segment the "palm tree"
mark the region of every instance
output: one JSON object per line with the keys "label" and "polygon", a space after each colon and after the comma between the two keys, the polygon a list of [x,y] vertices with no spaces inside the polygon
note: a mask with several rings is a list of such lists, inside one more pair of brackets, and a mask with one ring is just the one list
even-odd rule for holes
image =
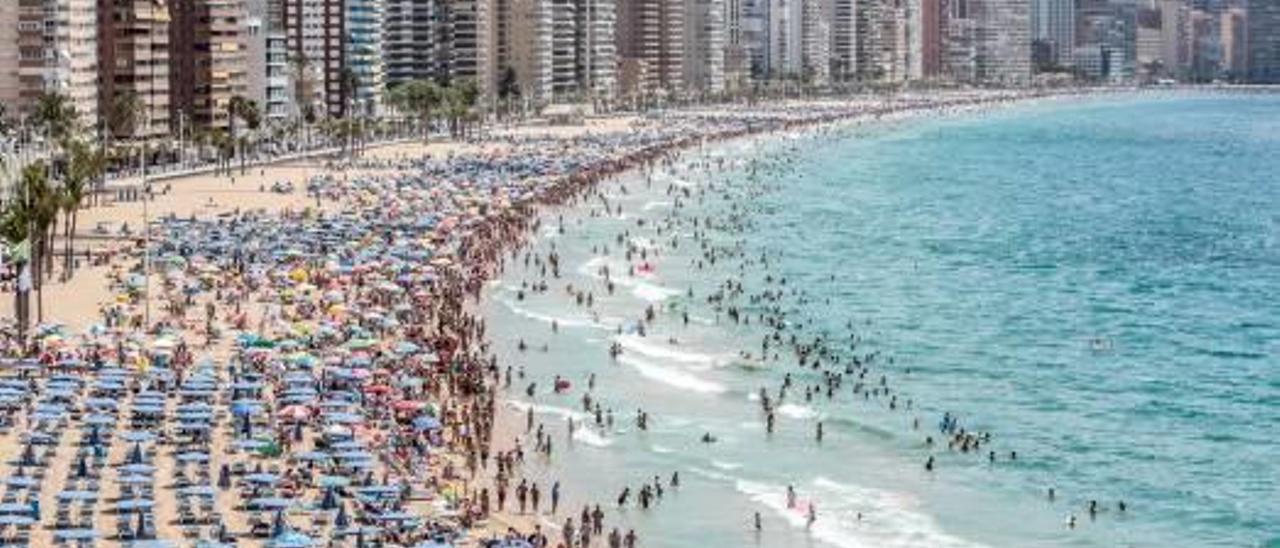
{"label": "palm tree", "polygon": [[239,95],[231,97],[228,107],[230,130],[230,136],[240,151],[236,154],[240,159],[242,176],[245,170],[245,146],[248,137],[242,138],[237,134],[236,127],[237,120],[243,120],[250,130],[256,130],[260,124],[261,116],[256,102]]}
{"label": "palm tree", "polygon": [[64,270],[65,276],[69,279],[74,272],[74,263],[73,259],[75,234],[80,206],[83,201],[85,191],[89,182],[98,178],[105,166],[105,155],[82,141],[76,140],[68,144],[70,154],[68,166],[58,201],[64,217]]}
{"label": "palm tree", "polygon": [[140,128],[138,127],[145,107],[141,98],[131,90],[125,90],[115,96],[111,102],[109,110],[106,114],[106,120],[109,131],[106,135],[122,137],[134,137]]}
{"label": "palm tree", "polygon": [[[14,293],[14,310],[18,326],[19,338],[24,340],[29,322],[29,288],[30,278],[29,269],[31,249],[29,238],[32,222],[31,213],[28,202],[23,194],[19,194],[17,198],[7,204],[0,219],[0,234],[9,245],[11,251],[10,258],[13,262],[18,281]],[[26,169],[21,178],[25,180],[19,187],[19,191],[25,187]]]}
{"label": "palm tree", "polygon": [[[348,125],[352,125],[358,116],[355,107],[358,93],[361,85],[361,81],[357,73],[349,67],[344,67],[341,72],[339,82],[342,96],[346,102],[344,106],[344,122]],[[355,155],[355,142],[356,132],[353,127],[346,132],[350,139],[348,154]]]}
{"label": "palm tree", "polygon": [[429,141],[433,109],[441,102],[443,94],[441,88],[432,80],[414,80],[403,84],[395,89],[395,100],[405,111],[416,114],[420,121],[422,128],[424,142]]}
{"label": "palm tree", "polygon": [[314,94],[314,83],[311,77],[310,62],[305,53],[300,53],[289,58],[294,86],[294,100],[299,109],[299,113],[304,125],[314,123],[316,116],[314,105],[312,101]]}
{"label": "palm tree", "polygon": [[479,97],[479,89],[473,80],[465,80],[457,85],[449,87],[445,92],[444,99],[451,135],[455,138],[465,135],[466,131],[465,121]]}
{"label": "palm tree", "polygon": [[[35,267],[27,278],[37,293],[38,307],[38,322],[43,320],[42,286],[46,270],[44,264],[50,248],[52,228],[59,208],[58,194],[49,182],[49,169],[43,160],[31,163],[23,169],[17,191],[17,198],[10,201],[5,211],[0,230],[7,241],[21,249],[15,256],[19,274],[29,272],[27,267]],[[15,307],[18,311],[20,332],[25,334],[30,315],[29,290],[20,283],[16,296]]]}
{"label": "palm tree", "polygon": [[69,137],[76,128],[77,112],[75,107],[66,96],[55,92],[45,92],[38,98],[35,109],[30,116],[30,121],[33,126],[41,130],[54,142],[60,142]]}
{"label": "palm tree", "polygon": [[512,100],[518,100],[521,94],[517,72],[515,68],[511,66],[506,66],[498,84],[498,97],[503,103],[503,114],[508,116],[510,109]]}

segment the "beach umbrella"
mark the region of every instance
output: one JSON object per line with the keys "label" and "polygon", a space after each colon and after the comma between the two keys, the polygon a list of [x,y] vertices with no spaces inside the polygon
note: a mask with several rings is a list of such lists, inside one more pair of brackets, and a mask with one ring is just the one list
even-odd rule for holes
{"label": "beach umbrella", "polygon": [[244,476],[244,480],[250,483],[265,485],[273,485],[279,481],[279,477],[277,475],[268,473],[255,473]]}
{"label": "beach umbrella", "polygon": [[237,400],[231,403],[231,411],[233,415],[247,417],[261,412],[262,408],[262,403],[255,400]]}
{"label": "beach umbrella", "polygon": [[153,466],[145,464],[130,464],[118,468],[121,473],[137,475],[151,475],[155,470]]}
{"label": "beach umbrella", "polygon": [[414,429],[421,432],[425,431],[438,430],[443,426],[440,421],[434,417],[424,415],[416,418],[412,422]]}
{"label": "beach umbrella", "polygon": [[294,531],[286,531],[271,541],[266,545],[272,548],[308,548],[314,545],[313,539],[301,533]]}
{"label": "beach umbrella", "polygon": [[6,479],[6,485],[17,488],[27,488],[36,487],[40,485],[39,481],[34,478],[18,475]]}
{"label": "beach umbrella", "polygon": [[300,422],[308,420],[311,415],[310,409],[302,405],[290,405],[281,409],[278,415],[281,419]]}
{"label": "beach umbrella", "polygon": [[274,497],[263,497],[250,500],[248,504],[249,507],[258,510],[281,510],[289,507],[292,503],[289,499]]}
{"label": "beach umbrella", "polygon": [[97,537],[98,533],[92,529],[59,529],[54,532],[54,538],[63,541],[82,541],[91,540]]}
{"label": "beach umbrella", "polygon": [[59,501],[90,501],[98,499],[98,493],[94,491],[74,490],[65,490],[58,493],[57,497]]}
{"label": "beach umbrella", "polygon": [[122,512],[136,511],[140,511],[152,508],[154,505],[154,501],[147,499],[134,498],[120,501],[117,506],[117,509]]}
{"label": "beach umbrella", "polygon": [[189,496],[210,498],[216,495],[216,491],[213,487],[206,485],[197,485],[195,486],[189,486],[179,490],[179,494],[182,496]]}
{"label": "beach umbrella", "polygon": [[4,525],[23,526],[28,526],[35,523],[35,519],[30,516],[24,515],[0,515],[0,526]]}
{"label": "beach umbrella", "polygon": [[139,442],[147,442],[155,439],[155,434],[147,431],[130,431],[125,433],[121,436],[125,441],[138,443]]}
{"label": "beach umbrella", "polygon": [[209,461],[209,454],[202,452],[197,452],[193,451],[191,452],[186,452],[178,454],[176,458],[179,462],[190,463],[201,463]]}
{"label": "beach umbrella", "polygon": [[143,475],[135,474],[118,477],[116,483],[123,485],[143,485],[152,483],[152,478]]}
{"label": "beach umbrella", "polygon": [[13,502],[11,503],[0,503],[0,514],[28,514],[32,512],[32,508],[31,505],[24,503]]}
{"label": "beach umbrella", "polygon": [[401,412],[414,412],[419,411],[427,407],[427,402],[416,400],[401,400],[392,404],[393,410]]}

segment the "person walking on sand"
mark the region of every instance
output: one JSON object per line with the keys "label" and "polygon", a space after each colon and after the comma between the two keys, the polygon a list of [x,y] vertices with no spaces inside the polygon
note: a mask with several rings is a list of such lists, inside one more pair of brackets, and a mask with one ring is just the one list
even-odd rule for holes
{"label": "person walking on sand", "polygon": [[808,507],[807,519],[806,528],[811,529],[817,518],[816,513],[816,505],[811,502]]}

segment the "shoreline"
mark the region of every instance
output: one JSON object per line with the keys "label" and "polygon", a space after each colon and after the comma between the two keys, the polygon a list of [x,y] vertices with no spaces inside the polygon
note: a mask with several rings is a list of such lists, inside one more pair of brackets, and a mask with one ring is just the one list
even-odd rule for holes
{"label": "shoreline", "polygon": [[[519,431],[518,420],[512,420],[504,401],[497,401],[499,371],[489,369],[482,359],[489,342],[483,327],[472,324],[487,283],[499,277],[504,258],[518,253],[528,242],[531,231],[539,230],[539,218],[544,212],[562,207],[578,207],[601,184],[679,156],[699,146],[776,133],[780,134],[892,117],[897,114],[1023,103],[1059,94],[992,94],[976,99],[964,94],[953,103],[932,103],[926,98],[901,106],[896,103],[848,103],[844,106],[796,104],[744,113],[683,113],[647,121],[652,126],[629,138],[564,138],[560,146],[580,155],[571,169],[548,177],[544,171],[530,170],[537,182],[508,186],[509,196],[488,195],[496,203],[510,203],[505,207],[471,217],[477,219],[444,255],[457,261],[436,270],[439,282],[408,282],[409,287],[431,286],[435,310],[426,318],[436,331],[409,337],[395,332],[388,341],[417,341],[438,353],[440,363],[418,365],[424,371],[436,371],[454,361],[465,362],[464,372],[451,377],[451,386],[437,386],[434,392],[404,391],[407,400],[432,401],[443,407],[445,450],[434,462],[448,462],[439,476],[449,476],[448,468],[465,469],[468,455],[485,454],[479,486],[489,485],[488,452],[497,453],[497,443]],[[336,216],[337,206],[360,206],[374,214],[388,205],[353,191],[348,183],[381,177],[410,177],[420,170],[412,160],[389,158],[382,162],[376,158],[360,160],[353,167],[337,172],[314,166],[274,166],[242,178],[238,189],[229,190],[224,180],[197,177],[189,186],[176,185],[172,205],[153,201],[160,210],[152,214],[163,226],[190,215],[194,218],[229,214],[236,220],[244,209],[268,208],[266,219],[288,227],[313,222],[302,212],[313,209],[310,191],[302,192],[308,181],[326,179],[316,192],[315,209]],[[289,331],[284,327],[264,324],[296,315],[283,302],[262,301],[257,288],[231,276],[218,282],[240,293],[233,297],[203,293],[197,304],[216,303],[224,307],[245,305],[252,312],[239,321],[241,333],[253,333],[252,325],[258,324],[258,334]],[[184,347],[190,334],[193,353],[205,351],[221,363],[213,369],[219,379],[236,380],[237,367],[220,367],[236,362],[246,351],[223,338],[216,345],[194,350],[200,314],[188,315],[185,306],[176,306],[172,316]],[[408,483],[439,481],[437,475],[416,475],[413,458],[397,456],[389,447],[377,446],[381,471],[394,471]],[[72,283],[121,282],[127,272],[119,259],[112,264],[80,274]],[[137,203],[85,211],[87,222],[121,222],[136,215]],[[86,328],[97,316],[97,303],[67,302],[77,316],[73,325]],[[95,300],[115,293],[109,286],[103,293],[86,292],[83,287],[62,284],[52,287],[54,301],[63,298],[59,291]],[[512,512],[491,513],[499,529],[509,524],[523,529],[520,536],[528,536],[529,518]],[[280,177],[304,183],[287,196],[264,194],[261,187]],[[165,280],[153,280],[149,293],[161,293],[155,306],[155,317],[162,317],[165,297],[172,306],[182,301],[177,295],[167,295]],[[137,251],[123,241],[114,246],[117,259],[135,258]],[[527,136],[493,139],[495,147],[506,145],[517,151]],[[141,317],[136,296],[121,307],[124,317]],[[118,444],[108,452],[108,462],[122,458],[125,446]],[[72,466],[67,454],[53,466],[63,475]],[[489,438],[489,447],[477,448],[468,439],[478,433],[480,438]],[[177,226],[158,241],[162,244],[184,234]],[[157,514],[168,517],[175,503],[167,500]],[[303,445],[314,443],[319,433],[306,430]],[[229,521],[239,530],[248,524],[237,514]],[[346,288],[359,301],[367,287]],[[433,153],[453,157],[447,142]],[[234,428],[219,424],[217,441]],[[222,325],[222,318],[209,318],[206,329]],[[269,412],[281,410],[271,396],[266,407]],[[375,425],[386,418],[367,408]],[[480,411],[465,408],[489,406],[488,422]],[[44,506],[53,509],[52,493],[45,493]],[[231,505],[235,499],[219,496],[220,505]],[[506,531],[475,528],[500,537]],[[268,222],[253,216],[245,218],[245,223]],[[274,266],[296,264],[275,258]],[[688,134],[681,130],[706,130],[710,133]],[[322,269],[308,266],[314,273],[306,276],[320,276]],[[178,364],[198,372],[196,363]],[[459,169],[449,159],[444,170]],[[211,449],[223,452],[227,447],[215,443]],[[265,370],[266,379],[283,382]],[[235,324],[226,307],[227,325]],[[266,281],[283,286],[282,281],[269,277]],[[167,211],[179,219],[162,219]],[[365,236],[376,235],[371,229],[364,229]],[[81,373],[91,379],[92,368]],[[463,507],[479,503],[473,498]],[[272,421],[269,428],[282,428]],[[165,538],[174,532],[166,528]]]}
{"label": "shoreline", "polygon": [[[839,131],[882,123],[908,123],[917,118],[956,117],[1034,104],[1041,101],[1068,100],[1106,96],[1110,94],[1086,92],[1061,94],[1035,94],[1026,97],[937,105],[927,105],[896,110],[891,108],[849,116],[837,116],[832,118],[786,124],[781,127],[706,137],[673,144],[659,155],[664,162],[702,150],[702,147],[730,147],[734,142],[761,139],[783,139],[803,134],[827,131]],[[512,440],[511,447],[527,441],[531,435],[521,424],[531,410],[528,403],[515,398],[512,391],[500,396],[495,423],[495,440]],[[652,163],[642,162],[609,175],[592,185],[592,190],[622,178],[638,176],[651,167]],[[563,529],[544,514],[513,514],[509,512],[503,515],[515,523],[534,518],[543,526],[559,531]],[[498,284],[504,273],[500,271],[486,280],[486,288],[478,299],[469,303],[469,308],[485,317],[482,310],[486,300],[492,300],[487,289],[488,284]],[[535,216],[571,209],[586,207],[577,201],[567,204],[544,204]],[[536,237],[538,226],[523,234],[512,250],[512,256],[525,250]],[[562,481],[572,494],[576,482],[571,474]],[[556,465],[546,464],[544,468],[551,470]],[[590,506],[596,502],[581,500]],[[540,419],[535,419],[535,424],[540,424]]]}

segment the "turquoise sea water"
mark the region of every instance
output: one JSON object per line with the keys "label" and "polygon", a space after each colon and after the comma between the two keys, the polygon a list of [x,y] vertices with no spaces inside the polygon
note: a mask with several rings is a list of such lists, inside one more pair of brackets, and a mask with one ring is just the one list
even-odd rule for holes
{"label": "turquoise sea water", "polygon": [[[888,122],[814,134],[728,143],[690,154],[649,176],[635,175],[604,186],[606,196],[623,214],[600,215],[600,202],[548,214],[532,252],[559,252],[562,272],[546,293],[520,292],[521,283],[543,280],[536,264],[516,261],[490,289],[486,309],[499,354],[527,372],[510,390],[515,409],[533,408],[555,441],[553,460],[531,459],[531,473],[543,481],[562,480],[572,506],[599,500],[613,522],[636,528],[648,546],[1272,546],[1280,543],[1280,189],[1280,97],[1183,95],[1048,102],[977,114]],[[844,357],[876,354],[861,382],[871,388],[883,381],[899,399],[853,392],[851,377],[833,394],[804,399],[804,387],[821,383],[821,375],[775,344],[778,360],[759,360],[763,328],[756,315],[776,307],[788,317],[784,334],[809,342],[821,333]],[[679,470],[683,484],[650,509],[614,509],[620,489]],[[993,433],[979,454],[924,446],[947,412],[968,429]],[[567,440],[566,416],[588,424],[580,399],[591,373],[596,375],[595,397],[616,416],[614,428],[581,427]],[[764,386],[774,395],[787,372],[797,382],[778,411],[777,432],[767,436],[755,393]],[[752,316],[752,325],[736,324],[705,300],[731,278],[745,290],[734,302]],[[787,484],[818,509],[813,527],[784,503]],[[557,373],[575,384],[567,395],[548,392]],[[634,326],[651,304],[658,314],[641,337]],[[592,307],[576,304],[568,285],[592,293]],[[785,295],[777,301],[752,303],[749,297],[767,289]],[[647,432],[634,427],[637,407],[652,414]],[[599,267],[609,266],[616,290],[609,296]],[[755,511],[765,519],[760,535],[750,528]],[[654,272],[626,274],[647,259]],[[606,349],[616,341],[624,353],[612,361]],[[1094,519],[1085,509],[1090,499],[1103,508]],[[813,440],[819,419],[826,429],[821,445]],[[705,249],[722,251],[714,266],[706,260]],[[524,397],[524,386],[537,381],[537,396]],[[629,263],[619,237],[635,251]]]}

